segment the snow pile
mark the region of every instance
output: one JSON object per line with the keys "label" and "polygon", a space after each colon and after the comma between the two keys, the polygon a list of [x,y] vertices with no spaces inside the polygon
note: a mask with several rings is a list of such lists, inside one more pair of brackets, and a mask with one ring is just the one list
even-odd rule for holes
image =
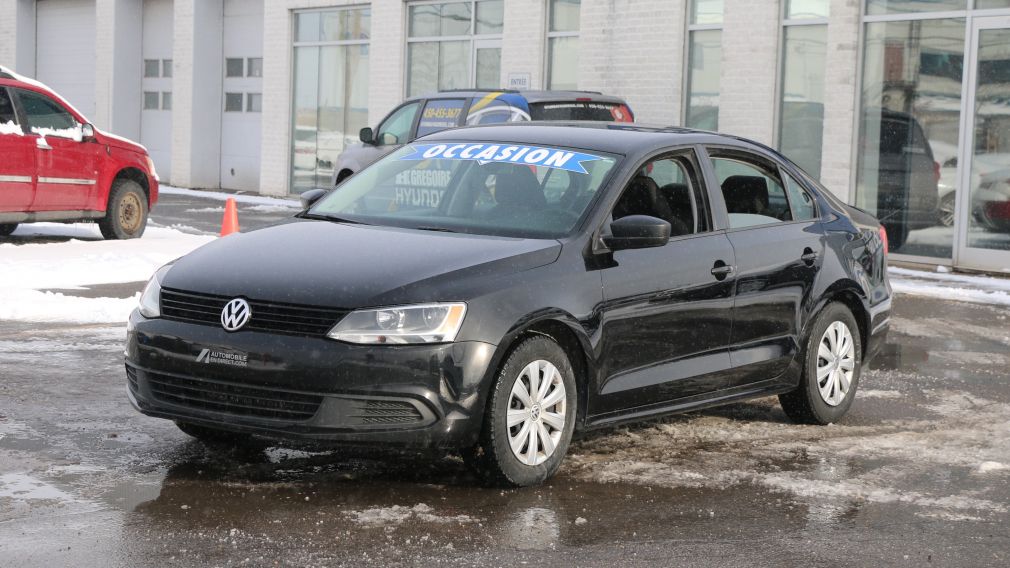
{"label": "snow pile", "polygon": [[23,131],[20,126],[12,121],[9,121],[5,123],[0,122],[0,135],[8,135],[12,134],[21,136],[23,135]]}
{"label": "snow pile", "polygon": [[367,509],[359,511],[353,510],[343,512],[355,522],[362,525],[369,526],[398,525],[411,520],[434,523],[457,523],[461,524],[477,522],[474,518],[467,515],[460,515],[452,516],[435,514],[432,507],[423,503],[410,507],[396,505],[389,507],[380,507]]}
{"label": "snow pile", "polygon": [[[65,242],[16,245],[0,243],[0,320],[41,321],[55,321],[85,323],[109,323],[124,322],[136,304],[137,296],[126,298],[85,298],[44,290],[51,289],[79,289],[86,286],[147,281],[157,268],[213,240],[212,236],[186,234],[172,229],[148,228],[143,238],[119,241],[94,241],[72,240]],[[81,238],[90,231],[93,238],[101,238],[96,227],[39,223],[21,228],[14,234],[64,234],[68,231]]]}
{"label": "snow pile", "polygon": [[45,127],[32,127],[31,130],[34,133],[39,135],[44,138],[47,136],[52,136],[71,139],[78,142],[83,141],[83,133],[82,129],[79,125],[71,128],[56,129]]}
{"label": "snow pile", "polygon": [[893,290],[897,293],[932,297],[978,303],[1010,306],[1010,280],[983,276],[940,272],[935,273],[889,266],[888,272]]}
{"label": "snow pile", "polygon": [[159,189],[160,194],[186,196],[224,201],[233,197],[237,203],[269,206],[273,209],[258,209],[258,211],[275,211],[279,210],[288,211],[292,209],[301,209],[301,204],[299,200],[286,199],[256,195],[235,194],[223,192],[197,190],[182,188],[166,185],[161,185]]}

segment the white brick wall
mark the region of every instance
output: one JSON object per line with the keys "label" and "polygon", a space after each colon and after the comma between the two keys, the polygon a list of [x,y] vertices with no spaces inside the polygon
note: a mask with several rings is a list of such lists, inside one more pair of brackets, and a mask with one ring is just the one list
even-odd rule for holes
{"label": "white brick wall", "polygon": [[680,123],[683,96],[686,0],[583,0],[581,11],[579,88],[623,96],[628,101],[640,122],[674,125]]}
{"label": "white brick wall", "polygon": [[853,158],[856,110],[858,106],[857,75],[859,57],[861,0],[831,0],[828,30],[825,85],[825,108],[821,182],[841,199],[850,202],[856,164]]}
{"label": "white brick wall", "polygon": [[508,73],[530,73],[530,85],[532,89],[545,88],[546,42],[547,2],[543,0],[507,0],[506,5],[502,43],[501,78],[501,85],[506,88]]}
{"label": "white brick wall", "polygon": [[767,0],[725,0],[724,24],[722,34],[722,61],[720,85],[719,131],[753,139],[766,144],[772,144],[775,132],[777,70],[781,27],[779,2]]}
{"label": "white brick wall", "polygon": [[35,76],[35,13],[34,0],[0,0],[0,64],[26,75]]}

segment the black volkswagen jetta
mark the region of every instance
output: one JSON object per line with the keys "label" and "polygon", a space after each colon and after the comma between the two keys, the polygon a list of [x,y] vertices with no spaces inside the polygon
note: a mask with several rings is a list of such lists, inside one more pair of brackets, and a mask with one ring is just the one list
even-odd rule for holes
{"label": "black volkswagen jetta", "polygon": [[786,413],[798,422],[828,424],[841,418],[852,404],[862,367],[883,341],[892,304],[885,262],[886,240],[877,220],[840,202],[785,158],[767,147],[734,137],[673,128],[574,123],[485,126],[443,132],[417,141],[386,157],[328,193],[318,190],[304,197],[312,206],[286,223],[214,241],[156,272],[130,319],[126,363],[130,401],[143,413],[174,420],[185,433],[207,440],[235,440],[252,435],[378,445],[408,445],[462,451],[468,462],[491,480],[520,486],[542,482],[557,470],[575,431],[777,393]]}

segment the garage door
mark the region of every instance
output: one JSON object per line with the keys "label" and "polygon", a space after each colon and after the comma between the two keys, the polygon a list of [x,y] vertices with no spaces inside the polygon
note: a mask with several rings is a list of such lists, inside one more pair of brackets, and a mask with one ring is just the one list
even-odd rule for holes
{"label": "garage door", "polygon": [[36,5],[37,39],[37,53],[36,68],[37,78],[48,85],[72,104],[87,117],[93,117],[95,113],[95,91],[96,21],[95,0],[38,0]]}
{"label": "garage door", "polygon": [[224,0],[223,47],[225,62],[223,85],[220,182],[222,188],[236,190],[259,191],[262,87],[262,61],[263,3],[258,0]]}

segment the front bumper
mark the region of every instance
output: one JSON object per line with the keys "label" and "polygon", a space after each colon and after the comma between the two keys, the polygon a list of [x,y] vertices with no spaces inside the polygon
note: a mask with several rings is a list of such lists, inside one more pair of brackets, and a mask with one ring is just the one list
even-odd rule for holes
{"label": "front bumper", "polygon": [[144,414],[234,431],[279,438],[426,448],[459,448],[474,444],[479,434],[495,346],[480,342],[459,342],[451,344],[398,346],[356,346],[318,337],[306,337],[247,331],[228,333],[220,327],[141,317],[136,311],[130,317],[126,353],[128,393],[132,405]]}

